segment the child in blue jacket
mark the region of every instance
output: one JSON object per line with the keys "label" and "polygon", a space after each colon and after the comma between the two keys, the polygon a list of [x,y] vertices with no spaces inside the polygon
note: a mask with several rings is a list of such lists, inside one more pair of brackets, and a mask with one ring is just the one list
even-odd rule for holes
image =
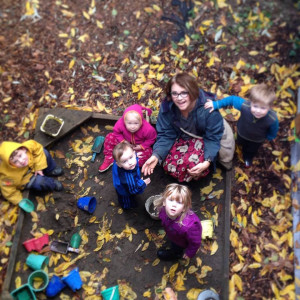
{"label": "child in blue jacket", "polygon": [[265,84],[258,84],[250,89],[249,97],[249,101],[237,96],[230,96],[218,101],[208,100],[205,104],[205,108],[210,110],[211,113],[213,110],[229,106],[232,106],[236,109],[240,110],[241,114],[237,124],[237,142],[242,148],[243,158],[245,163],[245,167],[248,168],[252,165],[253,158],[257,153],[259,148],[266,139],[273,140],[277,135],[279,124],[276,112],[271,109],[273,103],[276,98],[275,92]]}
{"label": "child in blue jacket", "polygon": [[147,185],[151,182],[150,178],[143,180],[141,177],[141,173],[139,167],[138,158],[134,150],[132,145],[127,141],[123,141],[114,147],[113,154],[114,161],[112,170],[113,180],[113,184],[115,188],[118,195],[118,200],[120,204],[123,209],[127,209],[134,208],[136,205],[134,198],[134,195],[143,193],[143,192]]}

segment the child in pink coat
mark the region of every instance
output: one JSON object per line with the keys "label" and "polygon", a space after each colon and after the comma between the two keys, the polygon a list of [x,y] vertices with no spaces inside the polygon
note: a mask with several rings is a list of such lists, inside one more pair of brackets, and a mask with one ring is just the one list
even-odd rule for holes
{"label": "child in pink coat", "polygon": [[112,155],[114,147],[121,142],[125,140],[133,145],[133,150],[136,152],[139,159],[139,166],[141,167],[144,163],[152,154],[152,146],[156,139],[157,134],[155,129],[144,119],[143,114],[143,110],[147,111],[150,116],[152,112],[149,108],[143,107],[138,104],[134,104],[126,109],[123,115],[116,123],[113,129],[113,132],[108,134],[105,138],[104,145],[104,161],[99,168],[99,172],[103,172],[109,169],[112,165],[114,160]]}

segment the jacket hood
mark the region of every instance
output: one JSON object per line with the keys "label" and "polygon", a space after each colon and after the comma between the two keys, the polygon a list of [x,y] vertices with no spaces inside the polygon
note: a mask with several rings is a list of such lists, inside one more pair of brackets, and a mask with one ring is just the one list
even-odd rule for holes
{"label": "jacket hood", "polygon": [[0,161],[1,159],[4,163],[9,164],[9,158],[13,152],[17,149],[21,147],[26,147],[22,144],[14,142],[5,141],[1,143],[0,148]]}
{"label": "jacket hood", "polygon": [[140,116],[142,121],[144,120],[143,113],[143,111],[147,111],[149,116],[152,114],[152,110],[146,107],[144,107],[138,104],[135,104],[130,106],[124,111],[123,118],[124,119],[126,114],[131,111],[133,111],[137,112]]}

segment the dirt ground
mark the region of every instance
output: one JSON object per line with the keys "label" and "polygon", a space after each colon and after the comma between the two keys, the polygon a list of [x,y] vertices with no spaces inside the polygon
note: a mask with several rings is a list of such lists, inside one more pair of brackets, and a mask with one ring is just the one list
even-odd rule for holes
{"label": "dirt ground", "polygon": [[[83,239],[79,254],[88,254],[69,266],[62,273],[57,269],[62,263],[76,258],[78,254],[70,253],[59,258],[56,264],[48,267],[49,277],[53,274],[64,275],[76,266],[81,273],[85,286],[75,294],[67,288],[54,299],[61,299],[62,294],[73,296],[77,299],[86,299],[87,295],[97,295],[104,286],[109,287],[119,283],[122,288],[121,294],[127,299],[133,299],[136,293],[136,299],[154,299],[155,294],[161,295],[162,288],[168,285],[178,290],[179,299],[185,299],[188,292],[193,292],[196,288],[195,294],[204,289],[213,288],[222,296],[226,282],[224,280],[224,265],[229,261],[224,256],[224,225],[225,196],[224,171],[218,170],[220,177],[216,178],[208,177],[202,181],[190,183],[189,187],[193,190],[193,209],[202,220],[213,219],[216,224],[213,239],[204,241],[195,258],[188,262],[180,261],[176,269],[176,262],[157,262],[156,250],[165,242],[164,232],[159,221],[151,219],[145,209],[144,204],[148,197],[160,193],[168,183],[175,181],[164,173],[161,167],[157,167],[151,178],[151,184],[146,188],[145,192],[137,197],[139,207],[124,212],[118,204],[116,193],[112,184],[112,178],[111,169],[104,173],[98,174],[98,168],[103,158],[103,153],[97,156],[96,160],[93,164],[88,160],[91,156],[91,152],[81,155],[72,148],[71,144],[86,140],[90,144],[82,145],[81,149],[94,143],[90,137],[105,135],[108,131],[101,124],[99,133],[91,132],[100,121],[91,120],[86,122],[79,128],[58,142],[50,149],[58,164],[64,168],[65,174],[59,178],[64,184],[65,189],[62,193],[55,192],[48,202],[34,200],[35,195],[29,195],[38,206],[38,202],[45,203],[37,208],[38,222],[33,222],[30,214],[26,215],[21,237],[21,242],[31,238],[31,233],[36,233],[44,230],[54,230],[49,241],[58,240],[69,242],[74,233],[80,231]],[[11,283],[11,291],[15,288],[16,277],[20,276],[23,284],[32,270],[24,270],[25,261],[28,254],[24,247],[20,245],[15,265],[20,267],[19,271],[14,273]],[[90,214],[77,208],[76,201],[88,190],[87,195],[96,197],[97,205],[94,213]],[[202,197],[201,188],[208,186],[212,181],[215,185],[214,190],[224,190],[219,200],[215,197]],[[59,257],[50,250],[44,254],[50,257]],[[212,255],[214,241],[218,244],[218,250]],[[70,161],[80,161],[81,167],[74,163],[70,165]],[[39,292],[38,299],[45,299],[45,295]],[[103,244],[98,238],[103,235],[106,239]],[[148,291],[148,297],[142,296]],[[96,249],[101,246],[101,251]]]}
{"label": "dirt ground", "polygon": [[[121,114],[128,105],[140,103],[152,108],[157,114],[166,81],[176,72],[187,71],[196,77],[201,88],[216,93],[220,99],[228,94],[244,96],[252,84],[266,82],[275,87],[278,98],[274,107],[280,119],[279,135],[274,141],[265,143],[260,150],[252,168],[246,170],[237,151],[234,160],[232,192],[231,223],[230,276],[231,289],[229,296],[247,299],[278,298],[279,290],[285,297],[294,290],[294,268],[292,216],[290,165],[290,146],[293,139],[293,119],[296,112],[296,96],[299,85],[299,1],[220,0],[216,1],[160,0],[91,0],[23,1],[5,0],[0,2],[0,140],[23,141],[33,138],[39,111],[44,108],[65,107],[117,115]],[[58,238],[60,230],[67,233],[60,236],[68,241],[72,233],[61,227],[71,224],[72,229],[79,212],[78,224],[98,228],[102,223],[103,212],[99,211],[108,195],[115,206],[107,206],[107,211],[113,211],[119,218],[110,225],[113,229],[127,213],[118,214],[117,202],[112,193],[107,194],[102,183],[107,184],[97,172],[96,162],[93,166],[85,160],[82,167],[74,163],[64,177],[66,189],[62,195],[55,194],[56,206],[67,203],[69,208],[57,211],[52,223],[43,223],[40,215],[50,215],[39,211],[39,221],[36,228],[55,228],[52,238]],[[0,291],[5,280],[17,217],[12,206],[8,209],[0,194],[0,226],[2,236],[0,240]],[[98,199],[97,214],[88,217],[76,208],[76,200],[89,186]],[[112,246],[129,239],[114,237],[103,244],[103,248],[76,262],[86,269],[83,262],[101,253],[101,263],[109,266],[110,245],[120,257],[122,252]],[[227,110],[225,116],[236,133],[236,115]],[[121,277],[111,276],[111,269],[102,280],[104,285],[110,285]],[[99,247],[91,236],[83,247],[83,251]],[[197,272],[186,275],[185,284],[193,285],[191,279],[206,269],[200,267]],[[212,209],[214,200],[205,200],[197,210],[204,216],[203,206]],[[219,248],[215,255],[203,254],[209,262],[223,252],[218,238]],[[154,247],[152,240],[147,251],[138,250],[135,254],[154,255],[150,248]],[[152,295],[155,286],[162,282],[161,273],[151,287]],[[66,145],[62,154],[76,155]],[[220,278],[220,274],[213,275],[214,269],[204,278]],[[152,261],[142,267],[154,270],[162,267],[161,263],[155,268],[150,268]],[[27,239],[32,225],[28,217],[27,222]],[[148,187],[140,202],[145,200],[152,186]],[[218,237],[222,233],[220,225],[215,229]],[[66,162],[64,158],[56,157],[63,166]],[[95,216],[101,223],[89,222]],[[144,245],[149,239],[143,233]],[[27,272],[20,273],[23,282]],[[105,271],[99,264],[99,274]],[[142,276],[139,267],[135,274]],[[51,208],[53,203],[49,200],[47,207]],[[139,243],[133,233],[133,242]],[[199,195],[197,186],[194,196]],[[222,202],[217,208],[222,211]],[[171,275],[172,282],[178,282]],[[62,264],[62,257],[57,264]]]}

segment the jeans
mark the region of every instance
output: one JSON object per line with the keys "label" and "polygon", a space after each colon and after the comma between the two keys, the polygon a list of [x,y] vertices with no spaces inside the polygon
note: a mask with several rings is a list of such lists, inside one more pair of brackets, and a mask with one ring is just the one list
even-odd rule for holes
{"label": "jeans", "polygon": [[237,142],[242,148],[243,157],[244,161],[247,160],[248,160],[252,161],[255,155],[257,154],[258,150],[262,143],[253,142],[245,139],[237,135]]}
{"label": "jeans", "polygon": [[38,175],[33,175],[30,179],[29,183],[26,184],[25,189],[32,189],[38,191],[43,191],[47,192],[52,191],[55,189],[55,180],[52,178],[47,176],[47,172],[48,173],[55,169],[56,165],[55,161],[54,161],[49,152],[45,149],[44,148],[44,152],[46,156],[47,160],[47,166],[48,167],[43,170],[44,176]]}

